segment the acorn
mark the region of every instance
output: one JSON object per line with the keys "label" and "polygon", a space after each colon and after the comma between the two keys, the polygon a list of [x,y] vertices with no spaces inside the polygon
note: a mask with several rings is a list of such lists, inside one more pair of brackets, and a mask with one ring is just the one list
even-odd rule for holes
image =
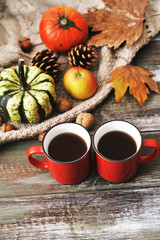
{"label": "acorn", "polygon": [[23,52],[29,53],[32,49],[32,42],[31,44],[30,38],[25,37],[23,38],[19,41],[20,45],[21,48]]}

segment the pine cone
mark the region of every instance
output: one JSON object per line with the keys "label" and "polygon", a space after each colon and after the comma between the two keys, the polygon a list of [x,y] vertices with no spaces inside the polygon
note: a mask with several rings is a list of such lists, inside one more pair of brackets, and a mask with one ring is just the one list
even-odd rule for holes
{"label": "pine cone", "polygon": [[41,51],[36,53],[36,54],[32,59],[32,66],[36,66],[40,68],[44,73],[48,74],[53,77],[54,80],[56,81],[57,76],[60,71],[59,68],[60,64],[58,62],[57,64],[58,57],[56,56],[51,56],[53,55],[53,51],[50,51],[47,49]]}
{"label": "pine cone", "polygon": [[68,54],[68,60],[70,65],[73,66],[80,66],[85,68],[89,68],[94,65],[97,59],[97,51],[95,46],[93,45],[83,45],[81,44],[77,46],[73,48],[72,48]]}

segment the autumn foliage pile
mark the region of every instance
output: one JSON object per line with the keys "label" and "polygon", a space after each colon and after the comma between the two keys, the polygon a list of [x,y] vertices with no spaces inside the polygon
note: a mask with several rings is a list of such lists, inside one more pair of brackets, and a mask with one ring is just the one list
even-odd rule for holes
{"label": "autumn foliage pile", "polygon": [[[88,41],[88,43],[100,47],[107,45],[109,48],[118,49],[122,44],[126,43],[127,49],[140,38],[143,30],[143,23],[145,19],[145,9],[147,5],[148,1],[144,0],[138,1],[140,0],[103,0],[106,7],[105,9],[96,9],[93,11],[88,11],[84,16],[91,30],[91,37]],[[150,93],[149,89],[158,93],[160,93],[158,86],[152,79],[153,73],[140,67],[134,66],[128,63],[124,66],[118,67],[111,73],[111,77],[107,82],[112,82],[112,86],[115,90],[115,96],[116,102],[119,102],[126,92],[129,87],[129,93],[135,97],[138,101],[140,106],[142,106],[144,102],[148,97],[147,95]]]}

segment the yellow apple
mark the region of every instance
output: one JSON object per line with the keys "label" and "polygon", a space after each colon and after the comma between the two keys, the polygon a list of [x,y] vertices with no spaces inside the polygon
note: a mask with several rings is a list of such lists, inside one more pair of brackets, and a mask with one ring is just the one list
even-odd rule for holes
{"label": "yellow apple", "polygon": [[63,85],[65,90],[73,97],[77,99],[82,100],[86,99],[90,97],[96,92],[97,86],[97,82],[95,76],[88,70],[84,68],[80,67],[72,67],[64,74],[63,81]]}

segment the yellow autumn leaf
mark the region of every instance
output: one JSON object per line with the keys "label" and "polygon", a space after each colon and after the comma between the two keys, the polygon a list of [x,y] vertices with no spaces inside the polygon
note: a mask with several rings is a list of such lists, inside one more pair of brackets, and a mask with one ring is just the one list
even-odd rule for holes
{"label": "yellow autumn leaf", "polygon": [[119,102],[120,100],[125,94],[128,88],[129,88],[129,93],[135,97],[138,101],[140,106],[142,106],[145,100],[148,99],[148,94],[150,94],[150,93],[149,89],[158,93],[159,94],[160,92],[158,88],[158,84],[154,82],[152,78],[150,77],[154,75],[153,73],[138,66],[134,66],[130,64],[126,64],[126,65],[118,67],[114,70],[111,73],[111,78],[106,82],[111,83],[112,81],[112,86],[115,90],[115,96],[116,102]]}

